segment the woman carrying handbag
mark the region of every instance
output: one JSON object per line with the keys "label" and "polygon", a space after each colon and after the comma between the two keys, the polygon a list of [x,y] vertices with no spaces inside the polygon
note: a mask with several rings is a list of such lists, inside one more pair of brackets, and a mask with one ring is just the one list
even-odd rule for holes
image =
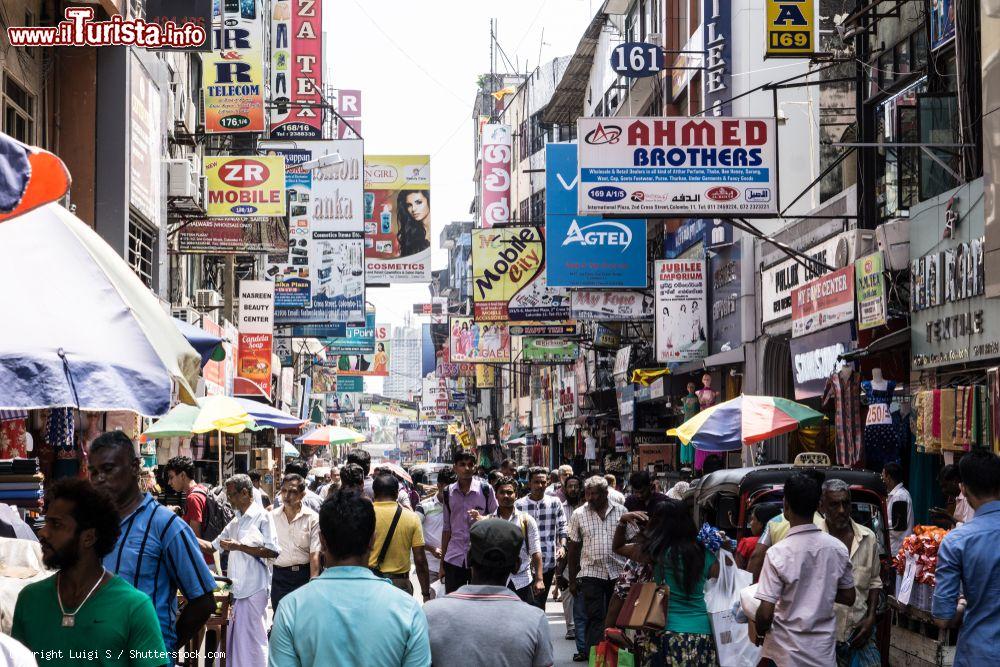
{"label": "woman carrying handbag", "polygon": [[705,580],[718,577],[719,567],[716,556],[697,541],[698,532],[686,506],[681,501],[667,500],[656,506],[650,514],[648,524],[641,534],[642,538],[615,551],[637,562],[651,566],[652,579],[659,588],[669,589],[664,629],[655,636],[656,652],[642,663],[656,667],[710,667],[719,665],[704,595]]}

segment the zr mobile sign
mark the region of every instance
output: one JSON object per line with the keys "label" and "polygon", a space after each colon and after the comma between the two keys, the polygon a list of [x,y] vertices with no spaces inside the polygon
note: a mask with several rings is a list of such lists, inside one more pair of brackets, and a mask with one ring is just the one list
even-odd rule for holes
{"label": "zr mobile sign", "polygon": [[677,117],[673,118],[578,118],[579,154],[579,213],[586,215],[645,215],[651,217],[750,216],[773,215],[778,213],[776,131],[774,119]]}

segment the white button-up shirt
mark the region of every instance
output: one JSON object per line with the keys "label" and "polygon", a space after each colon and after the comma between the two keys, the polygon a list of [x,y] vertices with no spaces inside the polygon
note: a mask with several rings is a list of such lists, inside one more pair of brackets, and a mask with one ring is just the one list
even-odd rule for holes
{"label": "white button-up shirt", "polygon": [[303,565],[308,566],[310,562],[310,555],[321,551],[318,514],[303,504],[295,516],[289,521],[283,507],[271,511],[279,547],[279,555],[272,564],[279,567],[289,567],[297,565]]}
{"label": "white button-up shirt", "polygon": [[[522,534],[523,540],[519,556],[520,558],[519,570],[510,576],[508,580],[517,591],[529,585],[534,581],[534,574],[531,568],[531,556],[535,554],[541,555],[541,549],[538,529],[535,521],[530,515],[515,508],[508,521],[517,525]],[[502,519],[498,511],[491,516]]]}
{"label": "white button-up shirt", "polygon": [[[272,517],[262,506],[252,502],[245,513],[236,512],[235,517],[212,543],[216,551],[221,551],[221,541],[228,540],[238,542],[244,546],[263,547],[280,554],[280,547],[276,538],[276,531]],[[232,592],[235,598],[244,599],[252,596],[261,591],[267,591],[270,587],[272,568],[268,561],[239,551],[234,550],[229,552],[228,573],[233,582]]]}
{"label": "white button-up shirt", "polygon": [[612,548],[614,533],[618,523],[625,511],[624,507],[609,500],[604,519],[586,503],[574,511],[568,526],[568,536],[570,540],[581,544],[580,553],[580,568],[577,577],[588,577],[616,581],[624,568],[624,558],[615,554]]}
{"label": "white button-up shirt", "polygon": [[907,507],[907,522],[904,530],[889,530],[891,555],[895,556],[901,547],[905,537],[912,533],[914,526],[914,517],[912,499],[907,489],[900,483],[893,488],[888,495],[887,504],[890,525],[892,525],[893,507],[894,503],[899,502],[905,502]]}

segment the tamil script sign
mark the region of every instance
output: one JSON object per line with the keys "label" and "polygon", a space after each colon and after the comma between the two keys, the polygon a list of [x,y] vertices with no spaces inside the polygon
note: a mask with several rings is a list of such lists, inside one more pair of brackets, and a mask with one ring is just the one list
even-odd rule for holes
{"label": "tamil script sign", "polygon": [[856,290],[858,306],[858,326],[860,331],[885,325],[887,320],[887,303],[882,253],[879,251],[856,260],[855,267]]}
{"label": "tamil script sign", "polygon": [[852,321],[854,317],[854,264],[813,280],[792,292],[792,337],[799,337],[834,325]]}
{"label": "tamil script sign", "polygon": [[704,260],[657,260],[655,264],[655,309],[656,353],[657,361],[662,363],[691,361],[703,358],[708,354],[708,343],[706,335],[706,268]]}
{"label": "tamil script sign", "polygon": [[736,118],[582,118],[578,119],[579,153],[579,212],[588,215],[645,214],[654,217],[764,215],[777,213],[776,132],[774,119]]}
{"label": "tamil script sign", "polygon": [[577,215],[578,184],[577,145],[568,144],[547,144],[546,150],[546,275],[549,285],[563,287],[643,287],[647,287],[646,234],[646,221],[641,219],[606,219]]}
{"label": "tamil script sign", "polygon": [[505,224],[510,221],[511,207],[511,168],[512,152],[511,129],[510,125],[498,124],[488,124],[482,127],[481,142],[481,209],[480,227],[489,228],[499,224]]}

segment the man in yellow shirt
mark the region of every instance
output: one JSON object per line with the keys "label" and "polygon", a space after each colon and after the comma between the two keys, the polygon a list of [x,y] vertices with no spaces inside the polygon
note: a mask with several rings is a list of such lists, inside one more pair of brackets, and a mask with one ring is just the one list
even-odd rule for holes
{"label": "man in yellow shirt", "polygon": [[390,474],[381,474],[373,480],[373,489],[376,524],[374,540],[368,565],[375,574],[390,579],[395,586],[413,595],[413,587],[410,578],[411,552],[424,600],[431,599],[428,567],[424,548],[424,539],[420,519],[413,511],[400,505],[397,501],[399,485],[395,477]]}

